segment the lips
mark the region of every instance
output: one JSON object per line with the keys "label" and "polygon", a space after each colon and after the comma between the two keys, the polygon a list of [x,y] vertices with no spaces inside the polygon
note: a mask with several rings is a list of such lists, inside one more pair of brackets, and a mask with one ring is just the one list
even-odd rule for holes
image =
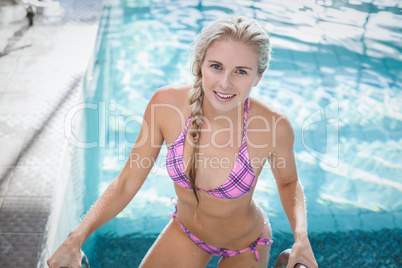
{"label": "lips", "polygon": [[232,99],[237,95],[235,94],[226,94],[214,91],[213,91],[216,98],[221,101],[230,101]]}

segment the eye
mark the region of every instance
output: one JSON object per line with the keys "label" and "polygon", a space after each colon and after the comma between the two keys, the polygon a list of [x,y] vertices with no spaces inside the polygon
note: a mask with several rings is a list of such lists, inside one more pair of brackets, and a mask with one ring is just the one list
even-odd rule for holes
{"label": "eye", "polygon": [[212,64],[211,67],[216,70],[221,70],[221,66],[218,64]]}
{"label": "eye", "polygon": [[242,69],[238,69],[237,72],[238,73],[242,75],[246,75],[248,73],[246,71]]}

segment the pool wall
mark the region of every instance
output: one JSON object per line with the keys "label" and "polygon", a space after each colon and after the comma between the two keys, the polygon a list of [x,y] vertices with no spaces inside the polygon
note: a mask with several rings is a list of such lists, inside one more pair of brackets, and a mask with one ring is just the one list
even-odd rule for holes
{"label": "pool wall", "polygon": [[59,180],[60,182],[55,189],[53,201],[49,218],[45,234],[44,242],[38,264],[38,268],[42,267],[46,267],[46,260],[66,238],[71,230],[79,223],[81,218],[85,211],[83,205],[85,192],[84,179],[83,154],[75,148],[68,145],[63,156],[64,162],[59,174]]}
{"label": "pool wall", "polygon": [[[85,73],[77,87],[77,96],[76,105],[72,106],[65,116],[64,129],[67,141],[64,152],[62,152],[60,158],[62,162],[61,168],[57,176],[58,183],[54,190],[51,208],[37,267],[42,268],[48,267],[46,261],[66,238],[71,231],[76,227],[84,216],[89,207],[86,201],[92,192],[85,183],[87,178],[86,173],[96,172],[99,168],[96,164],[95,168],[89,164],[87,157],[90,150],[81,145],[87,142],[87,130],[90,125],[86,120],[86,110],[79,107],[86,107],[85,99],[87,94],[95,94],[97,83],[93,82],[98,78],[96,68],[94,69],[100,44],[104,22],[103,18],[108,18],[104,13],[109,11],[104,7],[102,11],[101,19],[96,31],[96,38],[88,38],[88,42],[93,41],[94,43]],[[90,245],[91,241],[91,237],[86,244]],[[90,159],[89,162],[94,163],[95,159]]]}

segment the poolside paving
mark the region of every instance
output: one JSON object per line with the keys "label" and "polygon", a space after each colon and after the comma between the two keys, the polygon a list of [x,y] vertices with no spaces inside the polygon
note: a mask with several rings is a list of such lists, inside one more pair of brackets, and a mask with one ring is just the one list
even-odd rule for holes
{"label": "poolside paving", "polygon": [[81,100],[83,77],[95,45],[95,40],[101,8],[101,4],[97,1],[60,0],[60,5],[55,1],[48,9],[44,7],[42,15],[37,14],[33,28],[28,28],[26,18],[8,21],[6,25],[0,25],[0,38],[3,45],[0,49],[0,216],[0,267],[44,267],[43,263],[37,264],[44,238],[47,223],[56,187],[60,184],[63,156],[69,144],[64,132],[64,119],[67,111]]}

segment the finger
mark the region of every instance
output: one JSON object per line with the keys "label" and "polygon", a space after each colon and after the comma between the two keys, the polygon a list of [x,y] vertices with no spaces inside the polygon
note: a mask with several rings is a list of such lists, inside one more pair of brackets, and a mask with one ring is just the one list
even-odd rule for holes
{"label": "finger", "polygon": [[295,258],[291,255],[290,255],[287,266],[287,268],[294,268],[296,264]]}
{"label": "finger", "polygon": [[294,268],[295,267],[295,263],[293,262],[289,262],[286,267],[289,268]]}

